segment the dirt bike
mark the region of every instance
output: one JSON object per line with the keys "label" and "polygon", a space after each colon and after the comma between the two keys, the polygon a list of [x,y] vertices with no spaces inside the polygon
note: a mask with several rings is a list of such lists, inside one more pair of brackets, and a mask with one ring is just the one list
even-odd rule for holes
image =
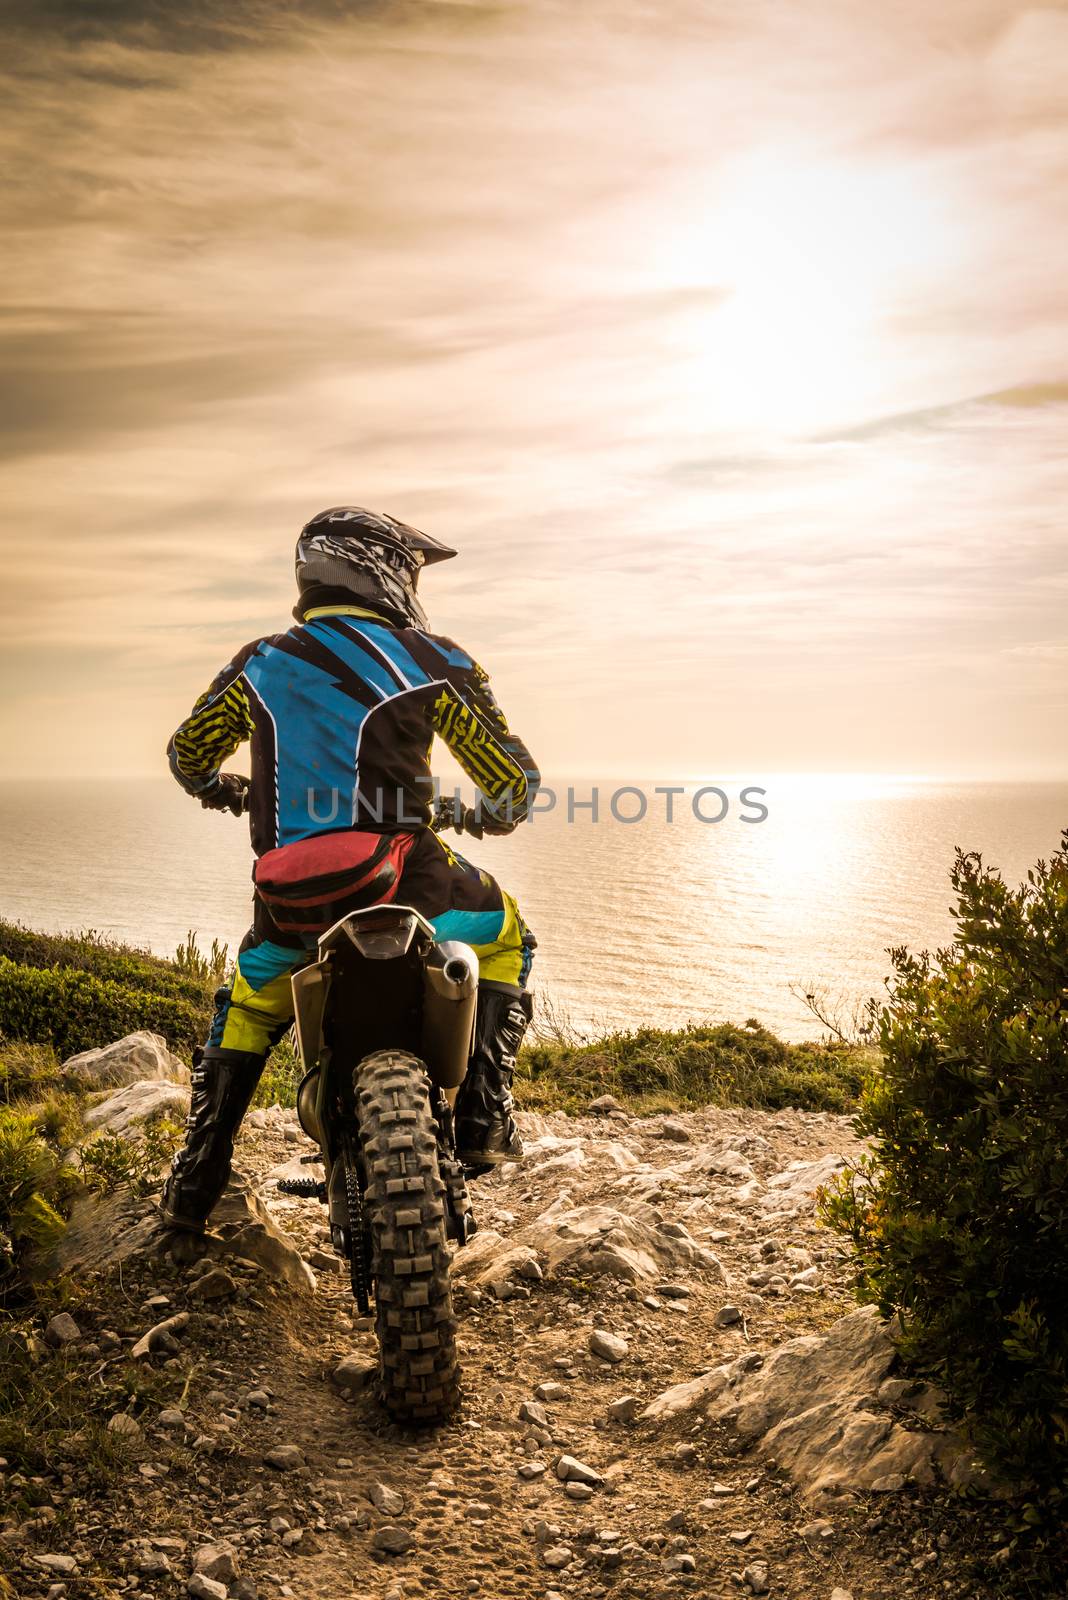
{"label": "dirt bike", "polygon": [[318,959],[293,975],[296,1038],[304,1073],[296,1098],[299,1123],[318,1146],[326,1180],[284,1179],[277,1186],[284,1193],[318,1198],[326,1205],[333,1245],[348,1264],[358,1312],[368,1315],[373,1297],[379,1349],[381,1399],[395,1420],[424,1426],[445,1419],[458,1404],[460,1376],[449,1276],[449,1240],[462,1247],[475,1228],[464,1170],[455,1155],[452,1104],[465,1075],[473,1038],[478,982],[477,958],[469,946],[458,942],[437,943],[430,922],[409,906],[379,905],[343,916],[318,940]]}

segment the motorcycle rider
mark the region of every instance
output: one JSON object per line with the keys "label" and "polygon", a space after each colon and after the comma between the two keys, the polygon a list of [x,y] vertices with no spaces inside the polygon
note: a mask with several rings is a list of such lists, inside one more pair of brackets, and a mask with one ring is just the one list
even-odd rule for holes
{"label": "motorcycle rider", "polygon": [[[481,667],[451,640],[430,633],[417,590],[421,567],[453,557],[456,551],[390,516],[347,505],[323,511],[304,526],[296,546],[297,601],[293,628],[246,645],[214,680],[168,743],[170,767],[179,784],[207,808],[250,813],[255,887],[253,925],[240,948],[233,981],[218,990],[209,1038],[194,1055],[192,1099],[184,1146],[174,1158],[159,1208],[168,1227],[200,1234],[229,1177],[234,1138],[272,1049],[293,1020],[290,975],[314,956],[317,935],[347,911],[390,900],[419,909],[441,939],[462,939],[476,950],[480,971],[474,1050],[455,1108],[456,1150],[467,1167],[484,1170],[523,1155],[510,1100],[515,1058],[533,1011],[528,984],[534,941],[513,898],[432,831],[434,789],[428,762],[434,733],[441,736],[482,796],[479,806],[456,811],[456,826],[475,835],[508,833],[528,815],[540,776],[524,744],[511,733]],[[219,769],[245,739],[251,742],[252,783]]]}

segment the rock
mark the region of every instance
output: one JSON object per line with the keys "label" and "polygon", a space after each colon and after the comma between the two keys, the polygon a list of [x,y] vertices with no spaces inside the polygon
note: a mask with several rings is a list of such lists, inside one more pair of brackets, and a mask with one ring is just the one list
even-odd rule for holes
{"label": "rock", "polygon": [[800,1527],[799,1533],[801,1538],[807,1540],[818,1540],[822,1541],[832,1538],[834,1531],[833,1525],[828,1519],[816,1519]]}
{"label": "rock", "polygon": [[728,1367],[729,1384],[708,1406],[709,1417],[731,1424],[743,1439],[787,1469],[808,1495],[847,1489],[891,1491],[907,1478],[927,1485],[941,1469],[955,1485],[968,1481],[970,1456],[957,1436],[935,1431],[910,1431],[897,1424],[888,1412],[869,1409],[881,1383],[897,1356],[886,1328],[874,1308],[863,1308],[836,1322],[825,1335],[805,1335],[771,1350],[760,1369],[747,1369],[747,1357]]}
{"label": "rock", "polygon": [[148,1551],[139,1556],[135,1564],[138,1574],[143,1577],[162,1577],[171,1575],[172,1569],[169,1557],[161,1551]]}
{"label": "rock", "polygon": [[161,1410],[156,1420],[158,1426],[166,1428],[184,1428],[186,1419],[182,1411],[174,1407],[169,1407]]}
{"label": "rock", "polygon": [[306,1464],[302,1451],[294,1444],[286,1443],[274,1447],[265,1454],[264,1459],[266,1464],[280,1471],[291,1471],[303,1468]]}
{"label": "rock", "polygon": [[591,1353],[613,1364],[621,1361],[628,1355],[629,1345],[625,1339],[606,1330],[596,1329],[589,1335],[588,1346]]}
{"label": "rock", "polygon": [[714,1319],[714,1326],[722,1328],[737,1325],[743,1321],[743,1314],[738,1306],[727,1304],[720,1308]]}
{"label": "rock", "polygon": [[185,1331],[189,1322],[189,1313],[181,1312],[154,1325],[136,1343],[130,1352],[132,1359],[145,1359],[154,1351],[161,1348],[166,1349],[176,1335]]}
{"label": "rock", "polygon": [[544,1430],[550,1426],[548,1415],[543,1405],[534,1401],[524,1401],[519,1407],[519,1419]]}
{"label": "rock", "polygon": [[607,1414],[612,1421],[631,1422],[637,1415],[642,1405],[641,1399],[634,1395],[625,1395],[610,1402],[607,1408]]}
{"label": "rock", "polygon": [[343,1261],[335,1254],[316,1247],[308,1251],[306,1259],[309,1266],[316,1270],[331,1273],[341,1273],[343,1266]]}
{"label": "rock", "polygon": [[755,1561],[743,1569],[742,1578],[745,1585],[753,1595],[766,1595],[769,1591],[769,1567],[766,1561]]}
{"label": "rock", "polygon": [[61,1069],[64,1076],[75,1079],[90,1088],[121,1087],[141,1082],[156,1081],[188,1085],[190,1081],[190,1072],[183,1062],[170,1051],[163,1036],[141,1030],[108,1045],[74,1055],[64,1062]]}
{"label": "rock", "polygon": [[[124,1188],[108,1196],[82,1195],[75,1200],[66,1228],[49,1260],[50,1269],[59,1274],[80,1277],[123,1262],[137,1255],[150,1255],[158,1252],[162,1236],[161,1218],[153,1201],[135,1196]],[[109,1332],[101,1334],[101,1344],[111,1348],[116,1336]]]}
{"label": "rock", "polygon": [[199,1573],[194,1573],[187,1582],[186,1593],[194,1600],[228,1600],[228,1592],[227,1585]]}
{"label": "rock", "polygon": [[664,1119],[659,1130],[661,1139],[682,1143],[689,1143],[691,1138],[690,1132],[686,1125],[674,1119]]}
{"label": "rock", "polygon": [[368,1485],[367,1494],[373,1505],[382,1513],[389,1516],[398,1516],[403,1513],[405,1502],[402,1494],[384,1483],[375,1481]]}
{"label": "rock", "polygon": [[571,1549],[562,1544],[548,1545],[542,1552],[541,1559],[545,1566],[555,1570],[559,1570],[569,1565],[574,1558]]}
{"label": "rock", "polygon": [[244,1402],[245,1407],[249,1409],[264,1410],[269,1409],[271,1402],[271,1396],[268,1390],[262,1389],[256,1389],[248,1392],[245,1397]]}
{"label": "rock", "polygon": [[623,1108],[615,1097],[610,1094],[605,1094],[589,1102],[586,1109],[588,1114],[598,1116],[607,1116],[617,1112],[622,1112]]}
{"label": "rock", "polygon": [[672,1387],[658,1395],[647,1405],[642,1413],[643,1420],[659,1421],[701,1408],[727,1387],[729,1380],[729,1369],[723,1366]]}
{"label": "rock", "polygon": [[831,1592],[830,1600],[853,1600],[852,1592],[836,1586]]}
{"label": "rock", "polygon": [[744,1546],[750,1542],[753,1536],[753,1530],[736,1530],[731,1532],[728,1536],[731,1543],[737,1546]]}
{"label": "rock", "polygon": [[576,1481],[565,1483],[565,1492],[569,1498],[579,1501],[584,1501],[592,1498],[594,1491],[590,1485]]}
{"label": "rock", "polygon": [[624,1211],[606,1205],[561,1206],[559,1200],[520,1231],[517,1241],[535,1251],[548,1277],[613,1277],[632,1283],[654,1280],[679,1272],[706,1271],[725,1281],[722,1267],[713,1253],[695,1242],[684,1229],[662,1223],[652,1206],[638,1201]]}
{"label": "rock", "polygon": [[556,1403],[566,1399],[569,1391],[566,1385],[555,1381],[548,1381],[540,1384],[534,1389],[536,1400],[547,1403]]}
{"label": "rock", "polygon": [[404,1554],[411,1549],[415,1541],[412,1532],[406,1527],[396,1524],[389,1524],[376,1530],[371,1539],[371,1547],[373,1551],[394,1555]]}
{"label": "rock", "polygon": [[567,1483],[577,1483],[589,1486],[598,1486],[604,1482],[602,1475],[579,1460],[569,1455],[561,1455],[555,1465],[555,1475],[559,1481]]}
{"label": "rock", "polygon": [[471,1280],[473,1285],[503,1301],[529,1291],[520,1288],[516,1281],[521,1278],[536,1281],[542,1276],[536,1250],[529,1244],[507,1244],[501,1234],[491,1229],[481,1230],[452,1261],[450,1272],[454,1280]]}
{"label": "rock", "polygon": [[167,1117],[183,1123],[188,1113],[190,1096],[187,1089],[169,1081],[149,1080],[129,1084],[102,1102],[88,1109],[83,1118],[85,1126],[95,1132],[105,1131],[116,1134],[134,1130],[138,1127]]}
{"label": "rock", "polygon": [[212,1543],[200,1547],[193,1555],[193,1572],[227,1585],[238,1577],[238,1568],[235,1550],[227,1543]]}
{"label": "rock", "polygon": [[[755,1177],[753,1167],[732,1141],[727,1139],[714,1145],[700,1147],[691,1160],[681,1165],[679,1170],[688,1175],[718,1177],[742,1184],[752,1181]],[[725,1242],[730,1236],[726,1234],[716,1242]]]}
{"label": "rock", "polygon": [[45,1553],[33,1555],[33,1560],[47,1571],[59,1577],[67,1577],[75,1575],[78,1570],[78,1562],[74,1557],[64,1554]]}
{"label": "rock", "polygon": [[260,1267],[275,1281],[303,1293],[314,1293],[316,1286],[315,1273],[301,1255],[296,1245],[269,1218],[265,1221],[250,1221],[226,1237],[226,1249],[238,1259],[251,1262]]}
{"label": "rock", "polygon": [[519,1476],[527,1480],[533,1480],[543,1477],[547,1469],[545,1463],[537,1460],[530,1460],[519,1465],[516,1472]]}
{"label": "rock", "polygon": [[53,1316],[47,1324],[44,1335],[45,1342],[54,1348],[61,1348],[81,1340],[83,1334],[70,1313],[62,1312]]}
{"label": "rock", "polygon": [[760,1198],[759,1205],[766,1212],[786,1211],[792,1213],[813,1210],[817,1190],[829,1184],[847,1165],[845,1158],[836,1154],[827,1154],[812,1162],[796,1162],[788,1169],[769,1178],[766,1185],[767,1192]]}
{"label": "rock", "polygon": [[202,1274],[192,1285],[189,1290],[190,1296],[199,1300],[212,1301],[231,1297],[236,1291],[237,1285],[231,1274],[221,1267],[215,1267]]}
{"label": "rock", "polygon": [[377,1364],[364,1357],[351,1355],[344,1358],[332,1373],[333,1381],[340,1387],[351,1392],[361,1392],[374,1382],[377,1376]]}
{"label": "rock", "polygon": [[111,1416],[107,1425],[107,1432],[125,1437],[131,1440],[140,1437],[142,1431],[140,1425],[134,1417],[125,1412],[120,1412]]}

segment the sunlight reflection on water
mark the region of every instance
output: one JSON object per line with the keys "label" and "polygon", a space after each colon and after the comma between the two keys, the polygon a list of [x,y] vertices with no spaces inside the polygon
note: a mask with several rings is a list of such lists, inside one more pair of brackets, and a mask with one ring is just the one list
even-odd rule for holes
{"label": "sunlight reflection on water", "polygon": [[[539,939],[536,984],[581,1028],[755,1017],[789,1038],[813,1037],[820,1031],[790,988],[821,989],[846,1007],[881,990],[888,946],[936,947],[951,938],[949,868],[955,846],[978,848],[1014,882],[1036,858],[1052,852],[1068,819],[1068,785],[971,785],[819,779],[766,779],[769,818],[757,825],[741,823],[736,805],[719,825],[702,825],[681,805],[675,825],[667,826],[661,804],[641,823],[590,822],[585,812],[570,827],[560,809],[505,839],[470,842],[470,854],[514,891]],[[217,936],[235,948],[248,922],[250,860],[243,826],[227,816],[205,813],[166,781],[56,785],[13,783],[0,786],[0,823],[7,846],[0,871],[0,915],[48,930],[90,927],[169,955],[192,927],[204,946]]]}

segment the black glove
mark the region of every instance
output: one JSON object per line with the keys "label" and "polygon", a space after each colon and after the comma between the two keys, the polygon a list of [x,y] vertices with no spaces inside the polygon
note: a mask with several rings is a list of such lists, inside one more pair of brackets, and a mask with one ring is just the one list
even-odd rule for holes
{"label": "black glove", "polygon": [[464,806],[453,798],[439,797],[431,824],[434,831],[440,832],[448,829],[480,839],[487,835],[502,835],[510,833],[514,827],[511,821],[502,823],[496,819],[491,807],[486,803],[479,807]]}
{"label": "black glove", "polygon": [[199,792],[198,798],[205,809],[228,811],[238,817],[247,810],[250,783],[248,779],[241,775],[225,773],[219,773],[209,788]]}

